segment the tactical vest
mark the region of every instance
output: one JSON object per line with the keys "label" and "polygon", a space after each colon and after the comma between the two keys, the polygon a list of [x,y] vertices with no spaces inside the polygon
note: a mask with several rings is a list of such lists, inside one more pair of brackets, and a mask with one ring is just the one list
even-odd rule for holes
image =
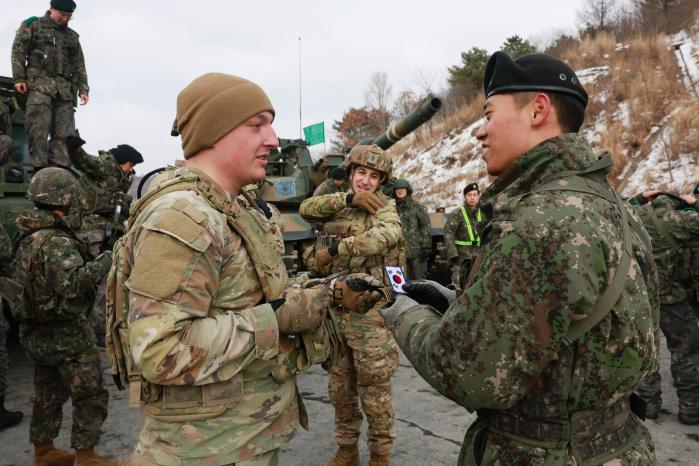
{"label": "tactical vest", "polygon": [[[207,201],[213,208],[226,216],[228,225],[241,236],[258,277],[266,300],[271,301],[280,297],[287,285],[286,269],[278,249],[270,246],[277,241],[272,227],[258,216],[234,203],[227,200],[223,191],[197,175],[186,175],[165,181],[136,202],[131,210],[131,225],[145,208],[156,199],[168,193],[179,191],[194,191]],[[130,227],[114,246],[112,266],[107,280],[106,307],[107,329],[106,339],[108,356],[110,360],[115,383],[119,389],[129,388],[129,406],[138,407],[141,401],[151,402],[171,395],[163,394],[164,387],[144,382],[131,357],[128,332],[129,292],[125,285],[131,272],[125,245],[134,238]],[[232,380],[200,386],[173,387],[178,393],[176,402],[181,406],[193,407],[198,412],[196,406],[206,406],[207,399],[215,404],[215,409],[224,410],[226,392],[231,392]],[[266,361],[266,367],[259,370],[268,374],[270,370]],[[242,192],[252,207],[255,202]],[[232,399],[240,395],[237,391],[232,395]],[[223,400],[210,398],[223,396]]]}
{"label": "tactical vest", "polygon": [[[455,240],[455,244],[458,246],[480,246],[480,242],[481,238],[476,230],[475,235],[474,234],[475,228],[471,224],[470,218],[468,214],[464,205],[461,205],[460,208],[466,227],[469,240]],[[479,207],[476,212],[476,223],[482,222],[482,213]]]}
{"label": "tactical vest", "polygon": [[27,76],[30,82],[34,74],[39,73],[49,77],[61,77],[68,81],[72,79],[74,68],[74,60],[77,55],[79,46],[79,35],[69,28],[58,29],[48,16],[44,16],[28,24],[31,31],[31,40],[28,48],[27,65]]}
{"label": "tactical vest", "polygon": [[[640,432],[637,419],[630,415],[629,400],[622,400],[604,409],[574,412],[567,406],[572,381],[577,341],[596,325],[609,313],[621,296],[632,262],[633,230],[644,243],[647,251],[651,251],[651,245],[643,226],[628,214],[624,203],[617,193],[601,181],[607,169],[613,164],[608,154],[587,169],[558,172],[532,191],[513,198],[515,203],[532,194],[550,191],[554,192],[569,191],[583,193],[599,197],[616,206],[621,219],[623,242],[620,262],[610,283],[584,319],[572,322],[563,340],[566,347],[559,356],[568,363],[567,379],[552,382],[550,393],[560,393],[560,401],[553,405],[546,400],[525,397],[513,408],[501,411],[479,410],[479,419],[487,423],[488,429],[520,442],[545,448],[569,448],[579,464],[584,466],[603,463],[632,447]],[[469,283],[480,267],[483,252],[480,253],[468,279]],[[553,417],[543,417],[539,413],[557,412]],[[601,438],[594,438],[601,434]]]}

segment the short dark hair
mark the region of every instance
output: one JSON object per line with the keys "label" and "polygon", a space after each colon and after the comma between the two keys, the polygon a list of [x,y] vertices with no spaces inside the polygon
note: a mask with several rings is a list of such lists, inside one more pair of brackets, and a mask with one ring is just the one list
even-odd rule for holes
{"label": "short dark hair", "polygon": [[546,94],[549,98],[553,107],[556,111],[559,125],[564,133],[578,133],[584,121],[584,108],[579,99],[571,95],[551,92],[522,92],[512,94],[515,100],[516,105],[521,108],[532,100],[537,94],[541,93]]}

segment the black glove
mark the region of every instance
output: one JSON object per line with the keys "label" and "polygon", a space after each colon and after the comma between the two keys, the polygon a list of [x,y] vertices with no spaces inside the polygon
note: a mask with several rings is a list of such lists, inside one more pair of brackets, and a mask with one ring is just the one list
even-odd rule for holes
{"label": "black glove", "polygon": [[76,150],[86,143],[86,141],[82,139],[79,135],[73,135],[66,137],[66,145],[68,150],[72,152]]}
{"label": "black glove", "polygon": [[449,307],[450,303],[456,298],[456,292],[440,285],[435,282],[424,280],[410,281],[403,285],[403,289],[410,298],[423,305],[428,305],[433,308],[439,313],[443,315]]}
{"label": "black glove", "polygon": [[425,247],[421,248],[421,254],[423,258],[430,258],[432,255],[432,249],[428,247]]}

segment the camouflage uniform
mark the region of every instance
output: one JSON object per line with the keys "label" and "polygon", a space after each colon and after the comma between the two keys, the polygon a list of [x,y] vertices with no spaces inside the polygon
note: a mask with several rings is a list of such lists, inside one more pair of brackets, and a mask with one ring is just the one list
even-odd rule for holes
{"label": "camouflage uniform", "polygon": [[[368,421],[368,447],[372,453],[383,455],[390,453],[395,436],[391,378],[398,365],[397,346],[377,310],[384,302],[380,303],[364,315],[343,311],[341,307],[335,308],[348,347],[342,360],[332,365],[330,370],[329,391],[331,401],[335,409],[336,440],[339,445],[356,445],[363,416],[358,404],[358,397]],[[404,247],[399,217],[393,200],[377,192],[384,205],[373,215],[362,209],[351,207],[346,204],[347,193],[339,193],[309,198],[302,202],[299,213],[307,221],[322,224],[322,234],[337,236],[339,256],[327,266],[327,273],[344,272],[361,272],[369,274],[389,285],[383,265],[404,265]]]}
{"label": "camouflage uniform", "polygon": [[332,178],[328,178],[319,185],[314,191],[313,196],[319,196],[341,192],[346,193],[350,188],[348,182],[343,182],[343,185],[337,186]]}
{"label": "camouflage uniform", "polygon": [[98,443],[101,426],[107,414],[108,393],[103,387],[99,356],[94,335],[86,316],[96,283],[102,279],[111,264],[110,256],[106,255],[93,262],[86,262],[77,239],[67,225],[57,226],[55,218],[49,211],[36,209],[18,217],[17,226],[24,234],[15,257],[16,270],[14,279],[24,285],[26,295],[31,297],[27,303],[28,313],[23,316],[17,316],[20,323],[20,341],[35,364],[35,397],[30,429],[30,441],[35,444],[51,442],[58,434],[62,418],[62,405],[71,397],[74,409],[71,446],[77,449],[89,449]]}
{"label": "camouflage uniform", "polygon": [[42,18],[32,17],[22,22],[16,34],[12,49],[12,70],[14,83],[27,82],[28,89],[25,122],[29,138],[29,151],[32,165],[37,168],[53,165],[69,167],[70,163],[64,139],[75,132],[74,109],[76,94],[88,94],[89,90],[83,55],[78,34],[68,27],[62,27],[53,22],[47,12]]}
{"label": "camouflage uniform", "polygon": [[413,280],[426,278],[427,268],[427,258],[431,252],[432,234],[430,219],[426,209],[421,203],[413,199],[409,191],[408,196],[403,200],[396,199],[396,207],[400,217],[401,222],[401,226],[405,240],[405,250],[407,266],[407,278]]}
{"label": "camouflage uniform", "polygon": [[8,162],[12,154],[13,144],[11,137],[12,131],[11,116],[9,107],[4,102],[0,101],[0,166]]}
{"label": "camouflage uniform", "polygon": [[[283,242],[278,224],[268,222],[260,212],[241,198],[232,201],[230,195],[203,173],[179,164],[177,168],[171,168],[152,181],[149,193],[159,193],[133,217],[128,232],[115,246],[131,266],[125,285],[128,289],[128,353],[145,384],[140,398],[145,402],[138,444],[127,465],[232,464],[275,464],[278,449],[292,438],[299,423],[298,394],[293,373],[277,376],[282,357],[278,326],[269,295],[280,296],[287,284],[287,275],[281,257]],[[263,237],[244,238],[227,223],[245,216],[274,238],[270,243]],[[164,187],[181,183],[196,183],[203,191],[184,187],[169,193]],[[267,254],[265,264],[256,262],[258,254]],[[261,242],[252,248],[248,240]]]}
{"label": "camouflage uniform", "polygon": [[[653,442],[642,421],[630,412],[628,399],[639,382],[658,369],[658,314],[657,279],[647,235],[634,215],[606,185],[605,177],[613,163],[608,155],[599,160],[580,134],[565,134],[542,142],[517,158],[484,193],[482,207],[492,219],[482,233],[483,244],[473,277],[442,318],[427,306],[407,308],[393,328],[398,343],[421,376],[444,395],[468,409],[478,411],[478,420],[468,429],[458,465],[581,465],[614,464],[622,466],[656,464]],[[605,316],[597,323],[579,337],[567,334],[571,327],[579,329],[577,322],[591,314]],[[622,230],[625,216],[633,222]],[[609,297],[596,306],[603,294]],[[582,173],[574,178],[569,171]]]}
{"label": "camouflage uniform", "polygon": [[[473,264],[478,253],[480,245],[480,238],[479,233],[485,224],[483,214],[479,207],[475,213],[465,204],[447,214],[446,223],[444,229],[444,239],[447,251],[447,259],[451,265],[452,275],[452,283],[456,284],[461,286],[468,276],[469,271]],[[472,235],[469,234],[469,230],[464,215],[467,217],[471,230]],[[457,244],[459,242],[464,244]]]}
{"label": "camouflage uniform", "polygon": [[[699,347],[699,322],[689,303],[687,290],[691,279],[691,259],[689,243],[699,236],[699,213],[693,210],[676,210],[684,203],[672,196],[662,194],[637,209],[644,222],[652,241],[654,259],[658,270],[660,297],[660,326],[667,340],[668,348],[671,353],[671,372],[677,390],[680,417],[691,417],[699,419]],[[640,386],[638,392],[649,405],[649,411],[655,418],[662,404],[660,373],[656,373]]]}
{"label": "camouflage uniform", "polygon": [[[104,249],[110,249],[114,239],[123,233],[123,226],[118,223],[127,217],[132,198],[126,194],[131,185],[133,177],[125,173],[119,166],[113,155],[107,151],[100,151],[99,156],[95,157],[88,154],[80,147],[73,151],[68,152],[73,165],[83,173],[79,179],[84,195],[81,215],[82,219],[78,237],[88,245],[89,251],[95,258]],[[105,282],[98,286],[90,318],[92,326],[97,335],[105,335]],[[119,204],[121,213],[118,221],[114,222],[115,210]]]}

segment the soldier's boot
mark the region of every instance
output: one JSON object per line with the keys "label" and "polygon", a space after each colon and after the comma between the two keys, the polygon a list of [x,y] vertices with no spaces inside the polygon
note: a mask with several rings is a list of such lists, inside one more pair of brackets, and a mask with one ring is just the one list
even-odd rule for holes
{"label": "soldier's boot", "polygon": [[659,416],[661,407],[660,403],[652,402],[647,402],[645,409],[645,419],[657,420]]}
{"label": "soldier's boot", "polygon": [[20,423],[24,416],[21,411],[9,411],[5,408],[4,403],[4,398],[0,396],[0,430],[11,427]]}
{"label": "soldier's boot", "polygon": [[107,458],[101,456],[95,453],[94,448],[89,448],[87,449],[77,449],[73,466],[119,466],[120,462],[115,460],[111,460]]}
{"label": "soldier's boot", "polygon": [[699,424],[699,412],[695,413],[690,413],[679,411],[678,415],[678,419],[680,423],[687,425],[695,425]]}
{"label": "soldier's boot", "polygon": [[335,457],[326,464],[326,466],[359,466],[359,450],[357,444],[353,445],[340,445],[337,452]]}
{"label": "soldier's boot", "polygon": [[65,451],[55,448],[52,441],[45,443],[35,444],[35,453],[34,466],[73,466],[74,455]]}
{"label": "soldier's boot", "polygon": [[372,452],[370,455],[369,466],[390,466],[390,454],[380,454]]}

